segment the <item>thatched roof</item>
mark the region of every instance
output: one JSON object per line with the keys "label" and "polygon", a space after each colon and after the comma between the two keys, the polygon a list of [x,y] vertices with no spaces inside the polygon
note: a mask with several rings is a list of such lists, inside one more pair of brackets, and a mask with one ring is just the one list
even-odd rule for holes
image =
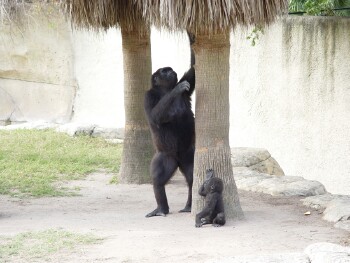
{"label": "thatched roof", "polygon": [[[237,25],[264,25],[273,22],[277,16],[287,11],[288,4],[288,0],[49,0],[53,2],[61,2],[63,8],[70,18],[74,26],[83,28],[94,29],[107,29],[110,27],[121,27],[125,30],[132,31],[136,29],[138,31],[147,30],[147,24],[153,24],[159,27],[165,27],[171,30],[182,30],[187,29],[192,32],[205,34],[218,32],[234,28]],[[12,10],[22,7],[24,2],[33,2],[26,0],[0,0],[0,18],[4,17]],[[44,0],[34,0],[34,2],[39,2]]]}
{"label": "thatched roof", "polygon": [[0,23],[7,22],[13,22],[19,25],[27,19],[33,18],[33,11],[39,13],[45,11],[41,8],[46,5],[51,5],[55,8],[57,8],[57,3],[62,0],[0,0]]}
{"label": "thatched roof", "polygon": [[23,10],[24,6],[24,2],[20,2],[16,0],[0,0],[0,19],[2,23],[6,18],[6,20],[10,20],[12,18],[17,18],[18,14]]}
{"label": "thatched roof", "polygon": [[165,27],[171,30],[182,30],[187,29],[195,33],[213,33],[234,28],[237,25],[263,25],[268,24],[274,21],[276,17],[284,12],[287,14],[288,0],[94,0],[62,0],[64,8],[69,14],[75,26],[93,29],[106,28],[120,26],[125,29],[132,30],[137,29],[146,23],[155,25],[159,27]]}
{"label": "thatched roof", "polygon": [[288,0],[133,0],[138,3],[138,7],[142,12],[147,21],[159,27],[165,27],[171,30],[181,30],[186,29],[195,33],[210,34],[235,28],[236,25],[261,25],[269,24],[274,21],[277,16],[287,12],[288,6]]}
{"label": "thatched roof", "polygon": [[96,30],[103,29],[107,29],[111,27],[120,27],[124,30],[131,31],[136,30],[141,31],[145,29],[146,22],[133,0],[62,0],[62,6],[71,19],[73,25],[79,28],[86,28]]}

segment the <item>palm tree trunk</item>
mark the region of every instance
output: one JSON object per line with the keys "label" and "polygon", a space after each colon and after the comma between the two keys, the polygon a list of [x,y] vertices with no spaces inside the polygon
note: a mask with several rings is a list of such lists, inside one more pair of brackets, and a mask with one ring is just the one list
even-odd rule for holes
{"label": "palm tree trunk", "polygon": [[237,189],[233,176],[229,140],[229,74],[230,36],[229,32],[210,36],[206,35],[196,35],[196,41],[194,45],[196,60],[196,121],[196,147],[194,165],[194,177],[193,192],[192,213],[195,214],[202,210],[204,203],[203,199],[198,195],[198,190],[204,179],[207,168],[213,168],[216,176],[222,179],[224,183],[224,194],[225,212],[228,219],[238,218],[239,219],[243,218],[243,212],[240,205]]}
{"label": "palm tree trunk", "polygon": [[124,31],[122,26],[122,42],[124,70],[124,93],[125,115],[125,125],[124,146],[121,167],[119,177],[120,183],[134,183],[138,184],[147,183],[151,183],[151,179],[149,169],[150,162],[154,152],[152,144],[151,136],[145,114],[143,104],[145,91],[149,88],[152,68],[151,61],[150,30],[135,31],[125,30]]}

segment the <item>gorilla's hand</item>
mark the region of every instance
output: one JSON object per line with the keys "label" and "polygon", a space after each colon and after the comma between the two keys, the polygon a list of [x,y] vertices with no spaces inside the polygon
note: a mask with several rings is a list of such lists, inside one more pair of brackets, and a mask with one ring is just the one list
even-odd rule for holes
{"label": "gorilla's hand", "polygon": [[205,181],[207,181],[212,178],[214,177],[214,173],[213,169],[209,168],[211,169],[207,169],[206,172],[206,176]]}
{"label": "gorilla's hand", "polygon": [[175,92],[178,94],[181,94],[186,91],[189,91],[190,87],[190,85],[188,81],[183,81],[179,83],[175,86],[174,91]]}

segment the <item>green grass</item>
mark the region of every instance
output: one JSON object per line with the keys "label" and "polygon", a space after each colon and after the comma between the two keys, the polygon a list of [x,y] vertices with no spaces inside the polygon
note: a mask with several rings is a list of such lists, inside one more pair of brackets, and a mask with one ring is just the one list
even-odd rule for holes
{"label": "green grass", "polygon": [[32,259],[37,258],[46,259],[51,256],[62,251],[69,252],[73,252],[80,246],[99,243],[103,240],[91,234],[78,234],[60,230],[49,229],[49,230],[37,232],[32,232],[22,233],[10,238],[0,237],[0,262],[16,262],[22,260],[29,261]]}
{"label": "green grass", "polygon": [[61,196],[74,194],[74,190],[60,188],[54,183],[62,181],[81,179],[85,175],[94,171],[103,170],[116,173],[119,169],[121,160],[122,145],[109,143],[101,138],[93,138],[86,136],[71,137],[63,133],[58,133],[52,130],[16,130],[14,131],[0,131],[0,193],[17,197],[31,196],[35,197],[50,196]]}

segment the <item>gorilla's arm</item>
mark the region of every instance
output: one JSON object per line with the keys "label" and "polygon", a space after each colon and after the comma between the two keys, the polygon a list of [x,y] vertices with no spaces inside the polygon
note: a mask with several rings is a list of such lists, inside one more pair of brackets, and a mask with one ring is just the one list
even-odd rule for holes
{"label": "gorilla's arm", "polygon": [[197,214],[196,217],[195,227],[201,227],[203,224],[208,223],[212,223],[207,221],[206,222],[205,218],[210,218],[214,212],[215,210],[216,205],[219,198],[219,194],[217,193],[211,193],[207,195],[205,202],[205,206],[202,211]]}
{"label": "gorilla's arm", "polygon": [[198,194],[205,197],[207,193],[206,193],[205,189],[204,185],[205,187],[204,182],[199,189],[198,193],[200,193]]}
{"label": "gorilla's arm", "polygon": [[187,34],[189,39],[190,44],[191,56],[191,66],[192,68],[195,64],[195,56],[193,48],[193,44],[195,43],[195,35],[192,33],[188,31],[187,30]]}
{"label": "gorilla's arm", "polygon": [[193,66],[183,75],[183,76],[178,83],[180,83],[184,81],[187,81],[190,85],[190,87],[187,93],[188,93],[189,96],[191,96],[195,88],[195,70]]}
{"label": "gorilla's arm", "polygon": [[191,66],[190,68],[184,75],[180,80],[179,83],[180,83],[185,80],[189,82],[190,84],[190,88],[188,92],[188,95],[191,96],[195,88],[195,70],[194,66],[195,64],[195,54],[193,49],[193,45],[195,42],[195,36],[194,34],[187,31],[188,38],[189,38],[191,53]]}
{"label": "gorilla's arm", "polygon": [[155,102],[156,98],[153,98],[151,93],[149,91],[147,94],[145,98],[145,107],[146,113],[149,118],[153,123],[158,124],[165,123],[170,121],[172,116],[169,114],[169,110],[171,107],[174,100],[177,96],[190,89],[190,84],[186,81],[182,81],[184,82],[179,83],[175,86],[173,90],[165,95],[158,102]]}

